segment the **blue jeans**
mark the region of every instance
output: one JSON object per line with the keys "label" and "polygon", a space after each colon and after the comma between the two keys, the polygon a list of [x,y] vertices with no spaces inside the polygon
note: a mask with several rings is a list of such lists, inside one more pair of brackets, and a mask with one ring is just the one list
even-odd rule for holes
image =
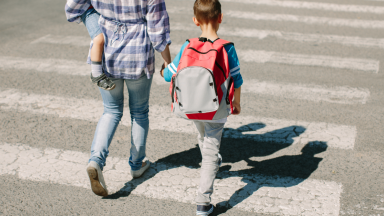
{"label": "blue jeans", "polygon": [[91,151],[91,155],[89,161],[96,161],[102,170],[105,165],[106,159],[109,153],[108,148],[111,142],[117,127],[123,115],[124,99],[124,81],[127,87],[129,96],[129,106],[131,118],[131,145],[129,163],[131,170],[138,170],[141,168],[143,159],[145,158],[146,142],[149,126],[148,111],[149,113],[149,98],[152,79],[148,79],[144,74],[138,79],[112,79],[116,86],[113,90],[107,91],[99,88],[102,96],[104,107],[104,112],[98,123],[92,144]]}
{"label": "blue jeans", "polygon": [[81,19],[84,24],[86,27],[89,34],[92,39],[92,40],[98,35],[102,33],[102,32],[99,26],[98,22],[100,15],[94,8],[90,8],[92,9],[88,9],[82,16],[81,14]]}

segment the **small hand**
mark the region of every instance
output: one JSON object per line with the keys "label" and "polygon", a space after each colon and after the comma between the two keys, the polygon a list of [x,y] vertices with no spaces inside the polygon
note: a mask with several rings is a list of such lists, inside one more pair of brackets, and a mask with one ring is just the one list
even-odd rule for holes
{"label": "small hand", "polygon": [[240,114],[241,110],[241,107],[239,102],[235,101],[233,101],[232,103],[234,110],[233,108],[233,113],[231,114],[236,115]]}

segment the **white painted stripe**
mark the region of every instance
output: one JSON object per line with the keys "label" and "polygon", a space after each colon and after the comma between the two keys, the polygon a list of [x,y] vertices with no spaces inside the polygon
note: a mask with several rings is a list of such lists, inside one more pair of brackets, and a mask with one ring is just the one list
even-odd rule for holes
{"label": "white painted stripe", "polygon": [[312,55],[308,55],[287,53],[276,52],[260,50],[237,50],[238,57],[243,61],[247,62],[264,63],[270,62],[271,63],[287,64],[292,65],[315,66],[335,68],[355,70],[365,71],[367,72],[378,73],[379,69],[380,62],[376,60],[365,59],[349,58],[344,58],[333,56]]}
{"label": "white painted stripe", "polygon": [[[308,42],[323,43],[335,43],[347,46],[351,46],[369,48],[377,48],[384,49],[384,38],[368,38],[356,37],[333,35],[311,34],[305,34],[292,32],[276,31],[267,30],[249,29],[239,28],[229,29],[224,27],[220,27],[219,32],[220,35],[256,38],[261,40],[269,37],[273,37],[278,39],[290,41]],[[89,46],[89,38],[83,37],[78,37],[74,36],[75,40],[69,40],[66,38],[72,38],[72,36],[55,36],[47,35],[32,42],[33,43],[43,43],[62,44],[66,44],[76,46]],[[193,31],[197,32],[200,30],[193,25],[187,25],[180,23],[172,23],[172,30]],[[176,53],[180,52],[178,50]]]}
{"label": "white painted stripe", "polygon": [[[377,60],[366,59],[350,58],[344,58],[333,56],[312,55],[308,55],[288,53],[278,52],[259,50],[245,50],[237,49],[236,51],[238,56],[240,60],[245,62],[266,63],[274,63],[294,65],[311,66],[315,66],[335,68],[364,71],[368,72],[377,73],[379,72],[379,68],[380,62]],[[173,44],[174,47],[170,49],[172,53],[177,53],[179,49],[177,49],[183,45],[177,44]]]}
{"label": "white painted stripe", "polygon": [[[249,116],[230,116],[226,126],[227,130],[224,131],[223,136],[229,138],[239,138],[265,142],[271,142],[291,144],[314,142],[321,141],[326,142],[328,146],[332,148],[353,149],[356,137],[356,127],[354,126],[331,124],[323,122],[309,122]],[[44,114],[55,115],[61,117],[72,118],[97,122],[103,112],[102,102],[94,100],[60,97],[54,96],[23,93],[14,88],[8,90],[0,91],[0,109],[5,110],[15,110],[40,114]],[[193,122],[179,118],[172,114],[170,107],[152,105],[150,108],[150,129],[155,130],[161,130],[194,134],[197,132]],[[121,124],[128,126],[131,124],[129,117],[124,114]],[[130,112],[126,109],[125,114]]]}
{"label": "white painted stripe", "polygon": [[[245,37],[256,38],[261,40],[266,38],[271,37],[283,40],[292,41],[304,42],[325,43],[334,43],[343,45],[347,46],[351,46],[367,48],[377,48],[384,49],[384,38],[368,38],[345,36],[333,35],[311,34],[305,34],[293,32],[276,31],[255,29],[237,28],[229,29],[224,26],[220,28],[218,33],[221,35],[241,37]],[[189,31],[201,31],[192,25],[184,25],[180,23],[172,23],[172,30]]]}
{"label": "white painted stripe", "polygon": [[251,93],[261,95],[268,95],[276,97],[298,99],[303,100],[307,100],[317,102],[324,101],[332,103],[347,104],[365,104],[370,96],[370,90],[361,88],[341,87],[335,87],[331,88],[322,86],[312,85],[293,84],[289,84],[270,82],[261,81],[255,80],[245,80],[242,86],[242,93]]}
{"label": "white painted stripe", "polygon": [[[271,21],[292,22],[303,23],[313,25],[325,25],[341,27],[363,28],[380,29],[384,29],[384,21],[380,20],[372,20],[350,19],[344,19],[325,17],[304,16],[285,14],[279,14],[261,13],[241,11],[227,11],[223,14],[227,17],[246,19],[261,21]],[[193,11],[190,8],[174,7],[167,8],[167,12],[171,14],[189,14],[193,15]]]}
{"label": "white painted stripe", "polygon": [[[229,204],[244,211],[260,213],[269,213],[287,215],[338,215],[340,208],[340,198],[342,191],[342,185],[335,182],[311,179],[303,179],[287,177],[255,175],[239,176],[235,171],[220,175],[222,179],[216,179],[214,184],[215,190],[212,196],[212,204],[228,201],[233,196]],[[42,150],[21,144],[15,145],[0,142],[0,175],[16,175],[21,179],[46,182],[86,188],[90,189],[89,182],[85,169],[89,155],[81,152],[49,148]],[[107,164],[103,172],[106,183],[110,193],[121,190],[151,198],[164,199],[169,199],[181,202],[194,204],[199,181],[199,169],[193,169],[182,166],[174,167],[162,163],[153,164],[141,179],[147,181],[132,181],[127,158],[107,157]],[[240,188],[244,189],[236,193]]]}
{"label": "white painted stripe", "polygon": [[[370,96],[370,93],[368,89],[359,88],[341,87],[328,88],[319,86],[308,86],[292,84],[281,84],[265,82],[261,83],[257,81],[250,81],[244,80],[244,89],[250,93],[259,94],[270,95],[288,98],[307,100],[318,102],[319,101],[323,101],[332,103],[349,104],[356,104],[358,103],[365,104]],[[79,61],[60,60],[52,59],[41,59],[17,58],[9,57],[0,57],[0,69],[35,70],[41,72],[54,72],[71,75],[76,75],[89,76],[90,72],[89,73],[90,67],[83,62]],[[154,82],[159,85],[170,85],[162,77],[155,73],[154,78]],[[177,50],[177,47],[172,49]],[[311,97],[315,95],[317,97]]]}
{"label": "white painted stripe", "polygon": [[248,19],[260,21],[275,21],[294,22],[303,23],[313,25],[313,24],[334,26],[341,27],[363,28],[378,29],[384,29],[384,21],[378,20],[369,20],[347,19],[343,19],[323,17],[306,16],[302,16],[285,14],[279,14],[259,13],[240,11],[228,11],[225,15],[230,17],[237,18]]}
{"label": "white painted stripe", "polygon": [[248,4],[265,5],[270,6],[274,6],[290,8],[307,9],[324,10],[329,11],[352,12],[363,13],[384,14],[384,7],[377,6],[359,5],[336,4],[327,3],[313,2],[297,1],[265,0],[223,0],[223,2],[232,2]]}
{"label": "white painted stripe", "polygon": [[43,43],[56,44],[62,44],[78,46],[90,46],[91,40],[91,38],[89,37],[77,36],[69,36],[53,35],[49,35],[51,34],[44,36],[36,40],[31,42],[31,44]]}
{"label": "white painted stripe", "polygon": [[0,56],[0,69],[5,69],[28,70],[34,70],[40,72],[54,72],[62,74],[73,75],[90,76],[91,72],[90,66],[86,64],[86,59],[83,61],[79,61],[60,59],[44,59],[28,58],[12,57]]}
{"label": "white painted stripe", "polygon": [[[299,84],[270,82],[255,80],[250,80],[244,79],[242,87],[242,93],[249,93],[259,95],[263,95],[276,97],[293,99],[313,101],[314,102],[325,102],[341,104],[366,104],[370,97],[370,93],[369,89],[365,88],[354,88],[345,86],[337,87],[330,87],[315,85],[314,84],[310,85]],[[164,78],[155,75],[154,82],[158,85],[170,85],[170,82],[165,82]]]}

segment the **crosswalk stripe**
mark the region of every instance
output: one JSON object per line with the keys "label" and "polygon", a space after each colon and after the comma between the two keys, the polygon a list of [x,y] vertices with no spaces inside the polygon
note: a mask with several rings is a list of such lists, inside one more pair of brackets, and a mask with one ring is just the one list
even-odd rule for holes
{"label": "crosswalk stripe", "polygon": [[[306,144],[310,142],[317,144],[325,141],[330,148],[353,149],[354,147],[357,131],[355,126],[341,125],[322,122],[310,122],[252,116],[241,116],[230,116],[222,137],[238,139],[247,139],[262,142],[271,142],[289,144]],[[46,95],[23,93],[15,89],[0,90],[0,109],[5,110],[15,110],[39,114],[46,114],[53,115],[64,118],[71,118],[97,122],[103,113],[103,109],[102,102],[98,100],[70,98]],[[150,118],[150,129],[155,130],[163,130],[171,132],[177,132],[193,134],[198,134],[192,121],[185,120],[177,117],[171,113],[170,106],[151,105],[149,114]],[[131,122],[128,116],[124,114],[121,124],[130,126]],[[129,113],[127,107],[123,113]]]}
{"label": "crosswalk stripe", "polygon": [[363,28],[376,29],[384,29],[384,21],[378,20],[369,20],[347,19],[331,18],[325,17],[303,16],[294,15],[286,14],[279,14],[259,13],[239,11],[229,11],[224,14],[227,16],[235,18],[247,19],[261,21],[276,21],[295,22],[313,25],[313,24],[318,25],[325,25],[341,27]]}
{"label": "crosswalk stripe", "polygon": [[359,5],[337,4],[328,3],[312,2],[298,1],[264,0],[221,0],[224,2],[251,4],[261,5],[274,6],[290,8],[307,9],[311,9],[331,11],[349,12],[366,13],[380,14],[384,14],[384,7],[377,6]]}
{"label": "crosswalk stripe", "polygon": [[[245,37],[256,38],[261,40],[267,38],[272,37],[283,40],[304,42],[327,43],[334,43],[343,45],[347,46],[351,46],[367,48],[377,48],[384,49],[384,38],[368,38],[345,36],[334,35],[312,34],[305,34],[293,32],[276,31],[268,30],[251,29],[241,28],[237,28],[229,29],[225,27],[220,27],[218,34],[221,35],[241,37]],[[181,23],[172,23],[171,29],[174,30],[200,32],[194,25],[184,25]]]}
{"label": "crosswalk stripe", "polygon": [[[269,62],[274,63],[296,65],[313,66],[337,68],[354,70],[358,70],[376,73],[379,73],[380,61],[376,60],[367,59],[349,58],[343,58],[334,56],[312,55],[308,55],[288,53],[277,52],[260,50],[242,50],[238,49],[237,51],[239,58],[243,61],[248,62],[265,63]],[[368,43],[358,43],[362,46],[380,46],[381,42],[384,47],[384,40],[379,41],[372,41],[368,39],[364,42]],[[43,63],[37,62],[33,63],[39,67],[45,67],[41,65],[56,65],[53,59],[48,61]],[[180,50],[181,44],[176,44],[171,46],[172,53],[178,53]],[[2,67],[9,67],[16,60],[4,59],[4,66]],[[296,35],[297,37],[291,35],[292,39],[300,41],[300,35]],[[343,41],[343,36],[338,38],[333,38],[339,41]],[[313,40],[321,39],[321,38],[314,36]],[[343,42],[346,44],[350,43],[346,40]],[[43,41],[41,38],[35,41]],[[351,38],[349,41],[353,41],[355,39]],[[46,43],[51,43],[51,39]],[[325,42],[327,38],[323,38]],[[0,58],[0,63],[3,62]],[[377,42],[380,44],[375,44]],[[48,62],[51,61],[51,64]],[[46,36],[42,38],[46,38]]]}
{"label": "crosswalk stripe", "polygon": [[[268,95],[280,97],[312,101],[317,102],[322,101],[331,103],[348,104],[366,104],[366,103],[370,96],[370,91],[365,88],[337,87],[329,87],[309,85],[291,84],[277,83],[253,80],[245,80],[243,88],[244,92],[262,95]],[[38,70],[40,72],[54,72],[71,75],[89,76],[89,66],[80,61],[61,60],[53,59],[41,59],[4,57],[0,57],[0,69]],[[155,74],[154,81],[157,85],[170,85],[163,78]],[[172,48],[172,52],[179,49],[177,48]]]}
{"label": "crosswalk stripe", "polygon": [[[331,103],[344,104],[366,104],[366,103],[370,97],[370,91],[365,88],[337,87],[329,87],[316,85],[290,84],[255,80],[251,80],[245,79],[242,88],[242,92],[247,93],[270,96],[285,98],[304,100],[318,102],[322,101]],[[157,85],[169,85],[169,83],[164,81],[164,78],[155,75],[153,79]]]}
{"label": "crosswalk stripe", "polygon": [[28,70],[35,70],[41,72],[54,72],[62,74],[73,75],[90,76],[90,66],[85,63],[86,59],[83,61],[79,61],[63,59],[48,59],[26,58],[16,57],[0,56],[0,69],[5,69]]}
{"label": "crosswalk stripe", "polygon": [[367,72],[378,73],[379,69],[380,62],[377,60],[364,59],[350,58],[343,58],[334,56],[312,55],[308,55],[288,53],[278,52],[259,50],[237,50],[237,54],[242,61],[247,62],[265,63],[269,62],[274,63],[296,65],[311,66],[315,66],[335,68],[355,70],[365,71]]}
{"label": "crosswalk stripe", "polygon": [[[341,27],[363,28],[378,29],[384,29],[384,21],[378,20],[372,20],[350,19],[345,19],[325,17],[305,16],[286,14],[259,13],[254,12],[238,11],[233,11],[226,11],[224,14],[225,17],[228,17],[261,21],[270,21],[293,22],[302,23],[312,25],[325,25]],[[182,14],[189,13],[193,16],[193,12],[191,9],[183,7],[168,7],[167,12],[171,14]]]}
{"label": "crosswalk stripe", "polygon": [[90,37],[78,36],[70,36],[54,35],[48,34],[31,42],[31,44],[45,43],[56,44],[70,45],[79,46],[88,46],[89,48],[91,40]]}
{"label": "crosswalk stripe", "polygon": [[[367,59],[347,58],[338,57],[334,56],[312,55],[308,55],[288,53],[278,52],[259,50],[246,50],[236,49],[237,54],[240,60],[245,62],[264,63],[274,63],[294,65],[326,67],[344,69],[364,71],[374,73],[378,73],[379,69],[380,61],[376,60]],[[180,50],[181,44],[173,44],[170,48],[172,53],[178,53]]]}
{"label": "crosswalk stripe", "polygon": [[[250,29],[240,28],[228,29],[224,27],[221,27],[218,33],[221,35],[241,37],[245,37],[256,38],[261,40],[267,38],[272,37],[283,40],[304,42],[327,43],[334,43],[343,45],[348,46],[352,46],[366,48],[375,48],[384,49],[384,38],[368,38],[356,37],[333,35],[311,34],[304,34],[293,32],[276,31],[268,30]],[[68,36],[50,35],[46,35],[31,42],[31,44],[45,43],[52,44],[65,44],[77,46],[85,46],[89,47],[90,43],[90,38],[82,36]],[[185,25],[181,23],[172,23],[172,30],[188,31],[192,31],[196,32],[200,31],[193,25]]]}
{"label": "crosswalk stripe", "polygon": [[255,80],[247,80],[242,87],[242,91],[245,93],[250,93],[275,96],[285,98],[301,99],[317,102],[324,101],[333,103],[348,104],[365,104],[369,97],[370,93],[368,89],[359,89],[347,87],[338,87],[328,88],[320,86],[313,85],[291,84],[284,84],[272,82],[268,82]]}
{"label": "crosswalk stripe", "polygon": [[[290,177],[268,176],[258,174],[252,175],[239,175],[234,172],[219,173],[221,179],[215,179],[215,190],[212,197],[212,204],[229,201],[230,205],[245,211],[261,213],[268,213],[290,215],[338,215],[340,208],[340,196],[342,192],[342,184],[330,181],[311,179],[303,179]],[[0,143],[0,175],[16,175],[21,179],[46,182],[81,187],[89,189],[89,180],[86,174],[85,169],[89,155],[81,152],[51,148],[42,150],[21,144]],[[197,189],[199,182],[199,169],[193,169],[183,166],[175,166],[159,163],[152,164],[151,168],[139,180],[133,180],[130,176],[130,168],[125,158],[108,157],[103,173],[110,193],[121,190],[151,198],[175,200],[181,202],[194,204]]]}

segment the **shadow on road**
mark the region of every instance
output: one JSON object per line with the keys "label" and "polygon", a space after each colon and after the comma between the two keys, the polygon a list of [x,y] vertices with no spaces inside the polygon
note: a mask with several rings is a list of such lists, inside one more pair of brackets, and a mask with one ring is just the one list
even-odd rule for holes
{"label": "shadow on road", "polygon": [[[220,152],[223,158],[223,163],[234,163],[244,161],[247,163],[247,169],[236,171],[230,171],[231,165],[222,166],[219,170],[217,177],[223,179],[231,177],[242,177],[242,181],[248,184],[238,190],[231,196],[229,200],[218,203],[212,215],[218,215],[224,213],[250,196],[261,187],[290,187],[299,184],[310,176],[317,168],[322,158],[315,157],[315,154],[321,153],[327,149],[327,143],[318,141],[308,143],[302,149],[300,155],[289,155],[261,161],[255,161],[254,158],[268,156],[288,147],[293,144],[294,138],[299,136],[305,132],[305,128],[298,126],[290,126],[262,134],[254,134],[258,130],[264,128],[266,124],[260,123],[252,123],[236,129],[224,129]],[[155,164],[165,164],[169,165],[166,169],[170,169],[184,166],[197,169],[200,167],[201,155],[198,145],[196,147],[185,151],[173,154],[158,160]],[[138,179],[134,179],[126,183],[126,186],[116,193],[104,198],[107,199],[116,199],[127,196],[139,185],[164,170],[160,168],[155,172],[151,172]],[[259,176],[261,175],[266,176],[289,177],[296,180],[290,182],[271,184],[265,184],[258,182],[252,182],[252,176]],[[236,137],[234,138],[225,138],[227,137]]]}

